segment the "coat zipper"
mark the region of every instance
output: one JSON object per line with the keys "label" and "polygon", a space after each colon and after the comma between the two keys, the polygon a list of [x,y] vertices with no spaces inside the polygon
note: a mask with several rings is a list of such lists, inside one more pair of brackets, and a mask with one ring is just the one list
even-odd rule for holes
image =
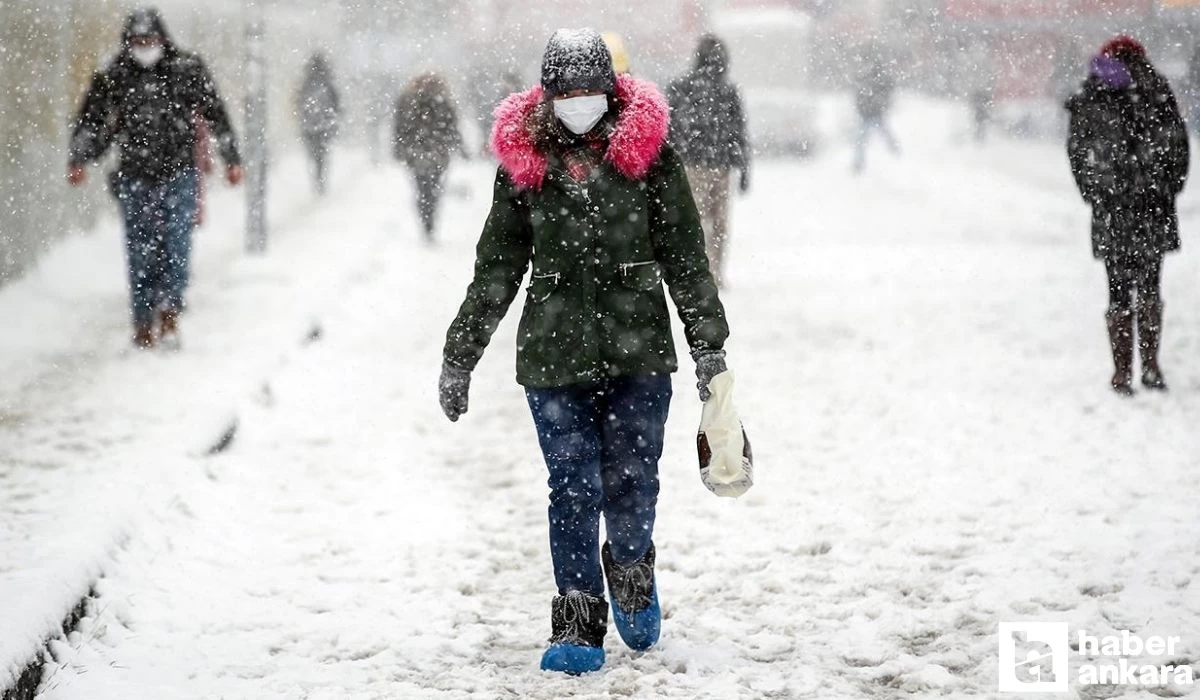
{"label": "coat zipper", "polygon": [[628,275],[631,269],[638,267],[653,265],[657,264],[657,261],[651,260],[653,261],[648,261],[632,263],[621,263],[619,266],[623,275]]}

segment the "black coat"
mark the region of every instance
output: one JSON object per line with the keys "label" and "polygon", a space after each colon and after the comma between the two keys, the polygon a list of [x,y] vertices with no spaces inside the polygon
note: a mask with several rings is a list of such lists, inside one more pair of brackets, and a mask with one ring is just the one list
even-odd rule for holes
{"label": "black coat", "polygon": [[229,117],[211,75],[201,58],[178,49],[163,31],[165,54],[152,68],[145,68],[135,61],[130,51],[127,30],[122,49],[108,68],[95,74],[78,116],[69,151],[69,161],[74,166],[99,159],[115,141],[119,152],[118,177],[163,182],[196,166],[195,154],[198,121],[206,122],[227,165],[241,164]]}
{"label": "black coat", "polygon": [[318,55],[309,62],[304,79],[296,97],[296,108],[301,130],[306,139],[324,142],[336,136],[341,108],[339,95],[334,83],[332,70],[323,57]]}
{"label": "black coat", "polygon": [[734,168],[745,170],[749,163],[749,148],[742,102],[737,89],[726,79],[727,59],[723,45],[715,41],[703,42],[697,52],[695,69],[669,84],[667,95],[671,109],[670,140],[675,150],[685,164],[720,169]]}
{"label": "black coat", "polygon": [[896,86],[895,81],[886,65],[881,61],[875,61],[858,78],[856,97],[856,106],[860,116],[864,119],[880,119],[890,110]]}
{"label": "black coat", "polygon": [[422,170],[430,169],[444,170],[449,164],[452,153],[462,149],[463,142],[458,123],[458,115],[448,88],[442,79],[427,74],[415,79],[397,100],[394,119],[393,150],[394,156],[411,168]]}
{"label": "black coat", "polygon": [[1067,149],[1072,171],[1082,197],[1093,206],[1092,244],[1096,258],[1129,257],[1159,257],[1180,247],[1179,226],[1175,200],[1184,187],[1189,167],[1189,146],[1184,122],[1167,81],[1142,59],[1129,66],[1135,82],[1126,89],[1113,89],[1094,76],[1087,79],[1078,93],[1069,100],[1070,130]]}

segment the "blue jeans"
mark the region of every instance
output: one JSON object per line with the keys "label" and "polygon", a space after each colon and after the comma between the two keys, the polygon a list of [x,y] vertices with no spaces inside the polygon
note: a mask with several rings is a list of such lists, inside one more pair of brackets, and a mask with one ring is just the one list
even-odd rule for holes
{"label": "blue jeans", "polygon": [[135,323],[141,325],[152,324],[155,309],[182,311],[188,283],[192,233],[194,228],[197,203],[198,176],[195,170],[189,170],[164,183],[117,178],[114,190],[122,211],[126,232],[126,247],[132,314]]}
{"label": "blue jeans", "polygon": [[601,382],[546,389],[525,389],[549,473],[550,502],[549,513],[551,555],[559,594],[577,591],[599,596],[604,594],[604,580],[600,556],[599,524],[602,513],[613,558],[618,564],[631,564],[642,559],[651,545],[659,487],[658,470],[672,390],[669,374],[649,377],[619,378]]}

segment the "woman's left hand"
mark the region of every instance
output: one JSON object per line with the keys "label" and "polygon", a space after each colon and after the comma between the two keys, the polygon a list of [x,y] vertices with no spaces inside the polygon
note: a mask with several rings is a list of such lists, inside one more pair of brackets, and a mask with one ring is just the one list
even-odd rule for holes
{"label": "woman's left hand", "polygon": [[702,402],[708,401],[711,396],[709,385],[713,378],[727,370],[724,350],[707,350],[703,351],[695,351],[691,354],[696,363],[697,388]]}

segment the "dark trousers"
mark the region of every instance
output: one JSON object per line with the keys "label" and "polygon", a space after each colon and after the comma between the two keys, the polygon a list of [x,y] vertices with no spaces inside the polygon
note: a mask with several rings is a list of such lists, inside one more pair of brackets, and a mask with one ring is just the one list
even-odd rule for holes
{"label": "dark trousers", "polygon": [[126,233],[127,266],[131,293],[131,312],[136,325],[150,325],[156,309],[179,311],[183,309],[189,279],[191,242],[196,218],[198,175],[195,170],[189,170],[164,183],[119,178],[114,181],[114,190],[123,214]]}
{"label": "dark trousers", "polygon": [[550,543],[556,584],[561,595],[573,590],[599,596],[605,592],[600,554],[599,523],[603,514],[608,542],[615,562],[629,565],[643,558],[651,545],[659,487],[658,464],[663,448],[665,428],[672,392],[670,375],[613,379],[597,383],[526,391],[549,474],[550,502],[549,507]]}
{"label": "dark trousers", "polygon": [[990,94],[986,92],[974,92],[970,97],[971,108],[974,125],[974,137],[977,142],[982,142],[986,139],[987,131],[991,118],[992,99]]}
{"label": "dark trousers", "polygon": [[312,162],[315,188],[318,194],[323,194],[327,191],[328,183],[329,139],[321,135],[306,134],[304,140]]}
{"label": "dark trousers", "polygon": [[1161,303],[1161,284],[1162,256],[1139,259],[1140,256],[1109,256],[1104,260],[1108,279],[1109,299],[1109,309],[1116,311],[1131,311],[1135,308],[1135,291],[1137,307],[1150,307]]}
{"label": "dark trousers", "polygon": [[883,115],[873,116],[862,116],[859,126],[855,143],[854,168],[855,172],[862,172],[865,167],[868,143],[872,132],[877,131],[880,135],[890,152],[898,155],[900,151],[899,143]]}
{"label": "dark trousers", "polygon": [[417,197],[417,206],[423,229],[427,238],[432,238],[434,232],[438,207],[443,191],[443,181],[447,168],[439,163],[434,164],[422,164],[414,166],[412,170]]}

